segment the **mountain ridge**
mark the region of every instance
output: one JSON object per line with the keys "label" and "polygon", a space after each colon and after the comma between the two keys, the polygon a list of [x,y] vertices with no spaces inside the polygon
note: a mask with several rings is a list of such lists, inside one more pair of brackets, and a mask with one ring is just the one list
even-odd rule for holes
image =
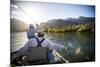
{"label": "mountain ridge", "polygon": [[28,25],[24,22],[20,20],[15,18],[11,18],[10,21],[11,19],[10,26],[10,31],[13,32],[14,32],[27,31],[28,27]]}

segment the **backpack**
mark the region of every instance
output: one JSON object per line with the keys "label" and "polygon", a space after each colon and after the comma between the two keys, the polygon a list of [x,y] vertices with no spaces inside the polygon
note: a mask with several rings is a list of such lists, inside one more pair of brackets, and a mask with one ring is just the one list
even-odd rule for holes
{"label": "backpack", "polygon": [[47,60],[48,48],[44,47],[41,47],[41,43],[46,39],[44,37],[40,42],[38,38],[36,38],[36,39],[38,43],[37,47],[31,47],[28,51],[26,55],[26,58],[25,58],[29,65],[30,63],[30,65],[33,64],[31,65],[38,64],[43,64],[49,62]]}

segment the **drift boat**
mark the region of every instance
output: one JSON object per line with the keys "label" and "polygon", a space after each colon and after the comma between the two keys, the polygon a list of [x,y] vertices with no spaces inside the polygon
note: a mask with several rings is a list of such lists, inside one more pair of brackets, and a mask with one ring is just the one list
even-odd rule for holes
{"label": "drift boat", "polygon": [[34,65],[38,65],[51,64],[56,64],[65,63],[69,63],[69,61],[67,60],[56,51],[53,50],[53,54],[55,58],[54,59],[52,62],[48,62],[48,60],[46,60],[45,62],[41,62],[45,60],[39,60],[32,62],[27,62],[30,64],[26,64],[25,59],[26,56],[23,56],[12,59],[13,58],[13,54],[17,53],[16,52],[12,53],[11,56],[11,67],[17,66],[21,66]]}

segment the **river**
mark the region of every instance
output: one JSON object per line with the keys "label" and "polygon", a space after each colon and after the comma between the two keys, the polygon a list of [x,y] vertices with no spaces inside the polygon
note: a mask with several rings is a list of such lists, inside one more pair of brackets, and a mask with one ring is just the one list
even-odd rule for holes
{"label": "river", "polygon": [[[66,33],[47,33],[46,32],[45,37],[56,43],[60,43],[59,44],[67,46],[69,48],[66,50],[64,49],[58,52],[62,55],[62,56],[70,62],[72,63],[73,62],[82,62],[95,61],[95,34],[93,33],[86,33],[72,32],[68,32]],[[27,39],[26,32],[12,32],[10,38],[11,36],[11,52],[15,51],[19,49],[24,46],[24,45],[27,41]]]}

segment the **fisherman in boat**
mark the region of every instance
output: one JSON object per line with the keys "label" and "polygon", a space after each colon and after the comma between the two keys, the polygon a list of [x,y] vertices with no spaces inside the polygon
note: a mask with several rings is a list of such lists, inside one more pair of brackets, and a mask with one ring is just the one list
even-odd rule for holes
{"label": "fisherman in boat", "polygon": [[66,49],[68,48],[64,46],[56,43],[53,43],[51,40],[44,38],[44,32],[40,32],[42,31],[38,32],[38,37],[36,37],[29,39],[27,43],[26,43],[24,47],[23,47],[19,50],[17,52],[15,56],[15,57],[18,56],[23,56],[24,55],[25,56],[23,64],[24,63],[26,65],[42,64],[49,63],[53,63],[54,61],[54,59],[53,50],[57,50]]}
{"label": "fisherman in boat", "polygon": [[[31,24],[30,23],[29,28],[27,32],[27,38],[30,39],[36,36],[35,35],[35,34],[37,31],[33,24]],[[36,24],[36,26],[37,26],[37,25]]]}

